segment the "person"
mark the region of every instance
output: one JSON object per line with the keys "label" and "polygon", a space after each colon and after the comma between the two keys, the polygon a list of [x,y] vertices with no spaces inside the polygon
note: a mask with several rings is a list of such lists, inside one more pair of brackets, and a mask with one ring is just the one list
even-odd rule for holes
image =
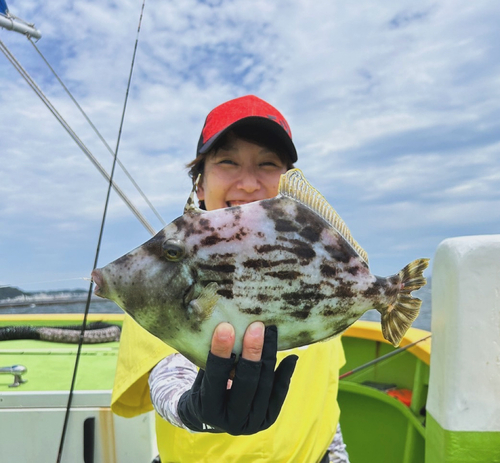
{"label": "person", "polygon": [[[338,423],[340,412],[337,400],[339,369],[346,363],[339,336],[327,341],[276,353],[276,339],[279,334],[275,327],[266,327],[260,322],[253,322],[243,336],[243,350],[232,377],[229,371],[235,366],[232,351],[235,339],[235,329],[228,323],[219,324],[214,333],[206,368],[200,371],[184,357],[144,330],[127,315],[123,327],[112,399],[112,410],[120,416],[131,417],[156,409],[156,435],[161,461],[166,462],[349,462]],[[288,123],[278,110],[256,96],[249,95],[225,102],[211,111],[207,117],[199,140],[196,158],[187,165],[194,184],[201,175],[197,188],[200,208],[210,210],[235,206],[276,196],[281,175],[294,166],[297,155]],[[277,358],[278,368],[273,369]]]}

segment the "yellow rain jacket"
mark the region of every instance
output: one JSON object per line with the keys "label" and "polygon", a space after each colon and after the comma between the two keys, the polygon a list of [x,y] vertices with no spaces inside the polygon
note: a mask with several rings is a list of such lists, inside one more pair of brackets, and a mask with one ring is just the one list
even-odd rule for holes
{"label": "yellow rain jacket", "polygon": [[[340,414],[337,399],[339,370],[345,362],[340,336],[331,340],[278,353],[278,362],[291,353],[297,354],[299,358],[283,408],[275,424],[266,430],[250,436],[233,436],[226,434],[192,433],[172,425],[156,414],[156,426],[157,442],[161,459],[163,463],[186,462],[250,463],[277,462],[314,462],[320,460],[333,439]],[[153,409],[149,393],[148,380],[149,372],[161,360],[175,351],[142,328],[127,315],[123,327],[112,399],[112,411],[124,417],[132,417]]]}

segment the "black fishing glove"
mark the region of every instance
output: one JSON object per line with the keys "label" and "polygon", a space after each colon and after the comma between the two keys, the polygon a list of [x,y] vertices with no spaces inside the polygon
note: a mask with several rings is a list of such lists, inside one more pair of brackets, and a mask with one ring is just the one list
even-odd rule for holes
{"label": "black fishing glove", "polygon": [[178,413],[183,423],[193,431],[224,432],[233,435],[250,435],[266,429],[276,421],[288,391],[290,381],[298,357],[294,355],[286,356],[275,371],[277,344],[277,327],[271,326],[265,329],[264,343],[261,360],[256,362],[240,358],[236,366],[232,387],[227,390],[227,384],[235,359],[234,354],[228,359],[215,356],[209,352],[205,371],[200,369],[192,388],[181,396],[178,405]]}

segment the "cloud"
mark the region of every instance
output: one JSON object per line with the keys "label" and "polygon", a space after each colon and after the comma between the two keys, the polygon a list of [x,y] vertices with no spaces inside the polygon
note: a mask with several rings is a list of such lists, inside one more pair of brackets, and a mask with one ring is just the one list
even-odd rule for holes
{"label": "cloud", "polygon": [[[498,5],[494,0],[464,1],[382,2],[279,1],[252,1],[188,1],[146,3],[118,156],[167,222],[180,214],[191,187],[184,166],[193,156],[206,113],[222,101],[249,93],[257,94],[279,108],[289,121],[299,153],[299,166],[344,218],[357,240],[367,248],[374,270],[388,275],[420,255],[431,257],[441,239],[462,234],[499,233],[498,163],[500,144],[499,110],[500,104]],[[107,186],[102,177],[5,59],[0,80],[0,124],[2,131],[0,187],[0,281],[39,281],[87,272],[92,259]],[[141,5],[130,0],[75,3],[64,1],[10,0],[11,12],[38,25],[44,35],[37,45],[113,148],[116,144]],[[1,30],[0,39],[6,43],[97,159],[109,172],[112,159],[30,44],[22,36]],[[102,259],[114,258],[143,242],[149,235],[113,193],[106,224]],[[116,180],[157,230],[161,225],[122,172],[116,170]]]}

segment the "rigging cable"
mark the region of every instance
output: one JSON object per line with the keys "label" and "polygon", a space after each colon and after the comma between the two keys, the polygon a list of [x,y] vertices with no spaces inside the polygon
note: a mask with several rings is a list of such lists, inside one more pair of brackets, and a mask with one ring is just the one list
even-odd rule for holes
{"label": "rigging cable", "polygon": [[0,39],[0,49],[17,70],[53,114],[63,127],[104,177],[109,181],[116,192],[122,199],[147,230],[153,235],[156,233],[153,227],[149,224],[147,220],[131,202],[125,194],[112,179],[111,177],[93,155],[51,103],[27,72],[10,52],[3,42]]}
{"label": "rigging cable", "polygon": [[432,334],[426,336],[403,347],[398,348],[391,352],[368,362],[351,370],[344,373],[339,376],[339,380],[341,380],[377,363],[382,362],[390,358],[403,352],[419,343],[431,338]]}
{"label": "rigging cable", "polygon": [[[74,103],[99,138],[105,146],[110,154],[110,155],[114,157],[114,153],[112,149],[101,134],[97,128],[92,122],[83,109],[63,82],[39,49],[29,36],[28,39],[47,66],[59,82],[70,98]],[[149,200],[145,194],[119,159],[116,160],[122,170],[127,176],[134,186],[162,224],[164,227],[166,223]]]}
{"label": "rigging cable", "polygon": [[[113,177],[116,165],[121,136],[122,132],[126,109],[137,49],[144,8],[145,6],[145,0],[143,1],[138,26],[135,44],[132,59],[128,82],[125,96],[124,103],[113,161],[106,198],[94,262],[93,268],[96,268],[98,260],[103,233],[110,195],[113,184]],[[89,287],[86,305],[79,342],[71,386],[69,394],[65,417],[57,459],[57,463],[60,463],[62,454],[69,416],[80,356],[84,338],[85,328],[90,306],[90,301],[93,288],[93,281],[91,281]]]}

